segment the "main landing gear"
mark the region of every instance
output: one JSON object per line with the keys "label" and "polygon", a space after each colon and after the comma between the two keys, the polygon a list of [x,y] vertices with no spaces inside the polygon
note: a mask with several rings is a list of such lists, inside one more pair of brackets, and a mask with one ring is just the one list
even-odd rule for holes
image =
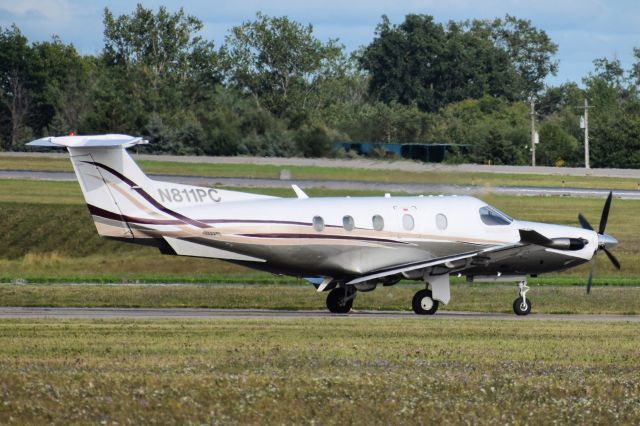
{"label": "main landing gear", "polygon": [[326,306],[330,312],[343,314],[347,313],[351,310],[356,294],[356,289],[351,286],[346,286],[342,287],[336,287],[330,291],[326,299]]}
{"label": "main landing gear", "polygon": [[520,296],[514,300],[513,305],[513,309],[515,314],[521,316],[528,315],[531,311],[532,305],[531,300],[526,298],[526,294],[529,290],[529,288],[526,281],[520,281],[518,285],[519,285],[519,292]]}

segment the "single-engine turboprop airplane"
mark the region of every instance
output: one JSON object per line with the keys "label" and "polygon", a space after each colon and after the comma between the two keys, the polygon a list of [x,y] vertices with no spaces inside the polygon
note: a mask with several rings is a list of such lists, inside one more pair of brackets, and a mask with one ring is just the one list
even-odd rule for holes
{"label": "single-engine turboprop airplane", "polygon": [[[597,253],[603,251],[618,270],[621,266],[609,250],[617,244],[616,239],[604,233],[611,203],[611,192],[606,201],[597,232],[581,214],[581,228],[515,220],[478,199],[466,196],[344,197],[309,198],[301,189],[293,185],[297,198],[282,198],[151,180],[143,173],[125,149],[148,142],[139,136],[111,135],[47,137],[31,142],[31,146],[66,147],[99,235],[105,238],[156,247],[164,254],[221,259],[264,271],[306,278],[320,291],[329,291],[325,304],[332,313],[349,313],[357,293],[374,290],[378,285],[390,286],[404,279],[424,281],[426,287],[415,294],[412,305],[416,314],[434,314],[440,303],[447,304],[450,299],[450,274],[465,275],[469,281],[509,281],[518,283],[520,295],[513,303],[514,313],[528,315],[532,305],[527,295],[527,276],[562,270],[594,260]],[[589,292],[593,267],[586,286]]]}

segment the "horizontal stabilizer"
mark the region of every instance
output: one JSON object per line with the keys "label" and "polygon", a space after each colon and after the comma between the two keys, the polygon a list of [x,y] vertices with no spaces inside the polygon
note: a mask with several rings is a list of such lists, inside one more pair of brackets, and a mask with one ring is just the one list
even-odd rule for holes
{"label": "horizontal stabilizer", "polygon": [[46,137],[27,143],[28,146],[43,147],[59,147],[82,148],[115,148],[119,147],[126,148],[135,145],[148,143],[149,142],[141,137],[135,137],[127,135],[117,134],[107,134],[105,135],[90,135],[72,136]]}

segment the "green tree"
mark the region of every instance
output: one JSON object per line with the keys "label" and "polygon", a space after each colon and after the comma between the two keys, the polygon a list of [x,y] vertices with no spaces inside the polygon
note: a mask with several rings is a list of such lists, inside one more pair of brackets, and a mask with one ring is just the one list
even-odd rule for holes
{"label": "green tree", "polygon": [[149,78],[154,88],[158,88],[163,80],[185,81],[202,72],[215,75],[216,55],[213,42],[209,42],[196,35],[203,27],[202,22],[194,16],[186,15],[182,7],[177,13],[169,13],[165,7],[161,6],[156,13],[138,4],[135,11],[130,15],[122,15],[116,18],[107,7],[104,11],[104,27],[105,44],[103,55],[107,63],[128,68],[140,67]]}
{"label": "green tree", "polygon": [[630,82],[626,77],[624,70],[619,59],[609,60],[607,57],[595,59],[593,62],[595,70],[590,76],[590,78],[599,78],[605,81],[610,86],[618,90],[624,90]]}
{"label": "green tree", "polygon": [[475,32],[465,31],[462,25],[452,22],[446,28],[440,24],[435,23],[431,15],[407,15],[404,22],[393,26],[385,15],[376,30],[376,38],[365,49],[360,59],[360,66],[370,74],[369,92],[373,97],[387,103],[393,101],[407,105],[415,103],[424,111],[436,111],[445,105],[468,98],[478,98],[484,95],[501,96],[511,99],[517,97],[515,71],[506,52],[494,46],[487,38],[478,36]]}
{"label": "green tree", "polygon": [[568,82],[559,86],[553,87],[548,87],[538,98],[536,105],[536,112],[544,117],[558,113],[567,108],[574,109],[581,105],[585,96],[583,90],[579,88],[577,84],[573,82]]}
{"label": "green tree", "polygon": [[493,20],[475,20],[465,23],[466,27],[479,37],[492,41],[493,45],[507,53],[511,64],[515,69],[519,82],[518,81],[521,99],[533,97],[540,93],[544,87],[544,80],[549,75],[556,75],[558,68],[558,62],[552,59],[557,51],[558,47],[544,31],[532,26],[531,21],[518,18],[507,14],[504,18],[497,18]]}
{"label": "green tree", "polygon": [[270,17],[258,12],[255,21],[245,23],[232,29],[226,39],[223,54],[229,82],[252,97],[257,105],[265,108],[277,116],[290,119],[294,127],[304,121],[309,110],[312,94],[321,91],[329,80],[342,73],[345,60],[342,46],[333,40],[323,43],[314,37],[312,25],[304,26],[286,17]]}
{"label": "green tree", "polygon": [[3,137],[3,147],[7,150],[17,146],[23,137],[29,134],[30,130],[27,124],[27,120],[31,107],[33,94],[37,86],[41,84],[36,77],[34,70],[35,59],[33,50],[17,26],[14,25],[10,28],[0,29],[0,104],[3,110],[0,123],[3,129],[2,134],[9,137]]}
{"label": "green tree", "polygon": [[536,148],[536,160],[539,165],[558,166],[573,165],[577,163],[580,155],[580,146],[576,138],[564,130],[561,123],[557,120],[547,120],[541,124],[539,132],[540,142]]}
{"label": "green tree", "polygon": [[342,131],[349,136],[350,140],[358,142],[403,143],[420,143],[425,142],[427,132],[430,125],[429,115],[421,110],[415,105],[404,105],[394,102],[387,104],[380,101],[361,106],[358,112],[340,124]]}
{"label": "green tree", "polygon": [[161,7],[155,12],[138,4],[135,10],[129,15],[114,16],[108,8],[104,11],[105,43],[95,89],[95,109],[86,121],[87,127],[97,131],[147,132],[160,143],[150,145],[150,149],[165,152],[194,152],[194,148],[185,143],[186,134],[202,140],[202,123],[195,123],[199,118],[197,111],[201,105],[210,101],[221,79],[217,53],[212,42],[203,40],[197,33],[202,29],[202,22],[181,9],[175,13],[169,13],[165,7]]}
{"label": "green tree", "polygon": [[438,59],[443,56],[445,48],[445,29],[433,21],[433,17],[424,15],[408,15],[400,26],[392,25],[386,14],[376,29],[376,39],[366,47],[360,58],[360,66],[369,73],[369,92],[374,98],[386,103],[394,101],[403,104],[409,104],[416,102],[422,109],[434,111],[441,105],[436,102],[437,84],[439,80],[441,66]]}
{"label": "green tree", "polygon": [[634,88],[624,85],[625,81],[615,60],[612,62],[597,60],[593,62],[597,71],[585,78],[586,92],[591,105],[595,107],[589,114],[590,152],[592,167],[609,167],[636,168],[640,167],[640,112],[640,102]]}
{"label": "green tree", "polygon": [[304,126],[299,129],[294,139],[300,152],[306,157],[316,158],[327,156],[331,151],[331,140],[325,128],[319,125],[313,125],[309,126]]}
{"label": "green tree", "polygon": [[428,138],[428,142],[437,143],[462,144],[467,146],[469,152],[467,156],[469,161],[484,164],[506,164],[511,165],[526,164],[528,160],[530,135],[527,106],[522,102],[509,103],[503,99],[485,96],[480,99],[469,99],[456,103],[449,104],[433,117],[433,126]]}
{"label": "green tree", "polygon": [[42,84],[34,98],[32,116],[32,126],[37,134],[41,134],[46,129],[57,134],[64,134],[79,129],[84,118],[92,108],[90,75],[93,65],[92,58],[81,57],[73,45],[65,45],[58,36],[54,36],[52,41],[33,44],[36,71],[41,78]]}
{"label": "green tree", "polygon": [[630,71],[629,76],[633,83],[635,84],[636,88],[640,86],[640,48],[634,46],[633,50],[634,62]]}

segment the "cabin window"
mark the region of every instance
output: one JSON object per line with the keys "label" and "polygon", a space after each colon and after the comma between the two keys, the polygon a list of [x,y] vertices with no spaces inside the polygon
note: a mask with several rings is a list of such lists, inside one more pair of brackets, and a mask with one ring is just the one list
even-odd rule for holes
{"label": "cabin window", "polygon": [[498,225],[509,225],[513,220],[512,218],[500,211],[492,207],[488,206],[485,206],[481,208],[480,207],[479,211],[482,222],[486,224],[491,226]]}
{"label": "cabin window", "polygon": [[346,231],[351,231],[354,229],[355,225],[354,220],[352,216],[351,216],[348,215],[343,217],[343,226]]}
{"label": "cabin window", "polygon": [[440,230],[444,230],[448,227],[448,222],[447,217],[443,214],[437,214],[435,218],[437,228]]}
{"label": "cabin window", "polygon": [[410,231],[414,229],[415,223],[413,216],[409,214],[404,214],[402,218],[402,222],[404,230]]}
{"label": "cabin window", "polygon": [[376,231],[380,231],[384,229],[384,219],[379,215],[374,215],[372,218],[372,223],[373,227]]}
{"label": "cabin window", "polygon": [[315,216],[313,219],[313,227],[315,231],[320,232],[324,229],[325,226],[323,218],[319,216]]}

